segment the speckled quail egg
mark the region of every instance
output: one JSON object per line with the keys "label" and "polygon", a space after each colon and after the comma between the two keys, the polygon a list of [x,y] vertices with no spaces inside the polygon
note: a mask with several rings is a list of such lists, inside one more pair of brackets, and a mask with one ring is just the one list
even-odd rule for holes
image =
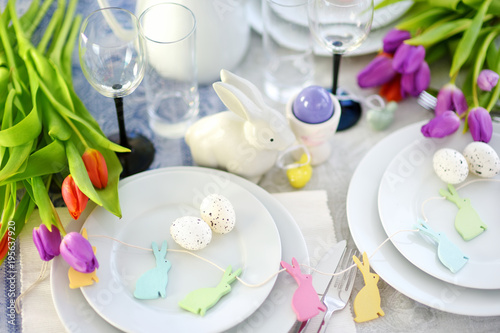
{"label": "speckled quail egg", "polygon": [[225,197],[219,194],[211,194],[204,198],[200,206],[200,211],[201,217],[215,233],[222,234],[229,233],[234,228],[235,222],[235,211],[230,201]]}
{"label": "speckled quail egg", "polygon": [[433,160],[433,167],[435,172],[440,179],[445,182],[449,184],[457,184],[463,182],[467,178],[469,171],[468,163],[463,155],[459,151],[449,148],[443,148],[438,150],[434,153]]}
{"label": "speckled quail egg", "polygon": [[489,144],[482,142],[475,141],[467,145],[464,150],[463,154],[466,159],[468,163],[470,172],[471,172],[480,177],[487,178],[492,178],[500,172],[500,158],[496,152]]}
{"label": "speckled quail egg", "polygon": [[204,248],[211,242],[212,236],[212,231],[210,228],[201,218],[192,216],[185,216],[176,219],[170,226],[170,233],[174,241],[182,247],[188,250],[199,250]]}

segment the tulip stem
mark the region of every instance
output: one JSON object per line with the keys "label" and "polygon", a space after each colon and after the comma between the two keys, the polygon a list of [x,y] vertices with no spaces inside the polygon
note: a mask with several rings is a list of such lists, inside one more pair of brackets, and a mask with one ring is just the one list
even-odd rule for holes
{"label": "tulip stem", "polygon": [[332,93],[333,95],[337,95],[336,92],[337,94],[338,77],[340,64],[341,58],[341,54],[335,53],[334,52],[333,59],[333,78],[332,83],[333,81],[332,88]]}

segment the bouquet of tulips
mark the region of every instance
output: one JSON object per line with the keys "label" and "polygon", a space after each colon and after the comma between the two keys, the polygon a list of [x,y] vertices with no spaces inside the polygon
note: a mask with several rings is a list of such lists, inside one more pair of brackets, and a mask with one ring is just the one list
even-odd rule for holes
{"label": "bouquet of tulips", "polygon": [[[500,36],[500,1],[494,0],[416,0],[409,12],[397,26],[386,35],[383,41],[383,51],[377,55],[371,63],[358,74],[358,85],[363,88],[381,86],[380,94],[390,101],[398,101],[409,96],[417,97],[423,91],[429,88],[432,63],[439,59],[450,57],[449,82],[438,90],[435,116],[429,123],[422,127],[422,133],[427,137],[443,137],[454,133],[460,126],[461,119],[465,121],[465,130],[469,129],[475,141],[489,142],[492,134],[492,121],[489,113],[496,104],[500,94],[500,85],[497,85],[500,71],[500,49],[495,42]],[[385,0],[377,6],[381,7],[401,0]]]}
{"label": "bouquet of tulips", "polygon": [[77,0],[59,1],[39,42],[35,46],[31,40],[33,33],[52,5],[53,0],[33,0],[29,8],[21,17],[17,17],[14,0],[10,0],[0,17],[0,202],[1,206],[0,237],[0,263],[33,212],[39,213],[43,224],[33,230],[33,239],[42,259],[49,260],[61,253],[73,268],[81,272],[92,272],[97,265],[91,246],[79,233],[66,233],[49,194],[49,189],[61,188],[62,196],[73,218],[78,219],[89,199],[116,215],[121,216],[118,194],[118,182],[122,168],[115,152],[125,152],[129,150],[109,141],[73,89],[71,70],[72,56],[82,17],[75,15]]}

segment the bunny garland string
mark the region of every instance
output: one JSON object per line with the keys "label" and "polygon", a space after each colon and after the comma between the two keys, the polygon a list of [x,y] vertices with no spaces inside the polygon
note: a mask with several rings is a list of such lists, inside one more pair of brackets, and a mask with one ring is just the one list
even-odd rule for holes
{"label": "bunny garland string", "polygon": [[292,257],[292,266],[284,261],[281,261],[281,266],[285,268],[288,273],[294,278],[298,285],[298,287],[294,293],[292,300],[292,307],[299,321],[304,322],[317,315],[320,310],[324,312],[326,310],[326,306],[321,301],[312,284],[312,276],[309,274],[303,274],[296,259]]}
{"label": "bunny garland string", "polygon": [[171,264],[165,257],[167,250],[167,242],[163,240],[162,246],[160,251],[156,242],[152,242],[152,247],[156,262],[157,267],[151,269],[147,271],[137,280],[134,296],[139,299],[155,299],[160,297],[165,298],[166,296],[166,289],[168,281],[168,272],[171,268]]}
{"label": "bunny garland string", "polygon": [[468,241],[476,237],[486,230],[487,226],[482,221],[479,215],[473,207],[472,207],[470,199],[460,197],[452,184],[448,184],[448,191],[442,189],[438,192],[447,199],[447,200],[456,204],[459,209],[455,218],[455,228],[464,240]]}
{"label": "bunny garland string", "polygon": [[370,266],[367,254],[364,252],[362,256],[363,258],[362,264],[356,256],[353,256],[353,260],[356,264],[358,268],[363,275],[365,286],[359,291],[354,300],[353,307],[356,317],[353,319],[357,322],[365,322],[371,320],[376,319],[380,316],[384,316],[385,314],[380,305],[381,301],[380,294],[377,284],[379,280],[379,275],[370,272]]}
{"label": "bunny garland string", "polygon": [[230,264],[225,271],[223,277],[217,286],[212,288],[203,288],[197,289],[191,292],[182,300],[177,304],[182,308],[195,314],[198,314],[204,316],[207,310],[217,304],[221,297],[227,294],[232,290],[231,285],[241,273],[241,267],[232,274],[232,268]]}

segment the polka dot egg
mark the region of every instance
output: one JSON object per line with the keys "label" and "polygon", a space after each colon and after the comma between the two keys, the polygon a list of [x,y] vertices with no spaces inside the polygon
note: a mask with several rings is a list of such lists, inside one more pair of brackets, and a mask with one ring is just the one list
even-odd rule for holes
{"label": "polka dot egg", "polygon": [[200,206],[201,217],[210,227],[213,231],[219,234],[225,234],[230,232],[234,228],[235,222],[235,212],[233,206],[227,198],[219,194],[212,194],[206,197],[205,197]]}
{"label": "polka dot egg", "polygon": [[500,172],[500,159],[497,153],[491,146],[486,143],[482,142],[472,142],[465,147],[463,154],[466,159],[468,163],[470,172],[471,172],[480,177],[487,178],[492,178]]}
{"label": "polka dot egg", "polygon": [[192,216],[185,216],[176,219],[170,226],[170,233],[174,241],[182,247],[188,250],[200,250],[207,246],[211,242],[212,236],[212,231],[208,225],[200,218]]}
{"label": "polka dot egg", "polygon": [[469,171],[468,163],[463,155],[459,152],[453,149],[449,148],[442,148],[435,152],[433,159],[433,167],[435,172],[440,179],[445,182],[449,184],[457,184],[463,182],[467,178]]}

